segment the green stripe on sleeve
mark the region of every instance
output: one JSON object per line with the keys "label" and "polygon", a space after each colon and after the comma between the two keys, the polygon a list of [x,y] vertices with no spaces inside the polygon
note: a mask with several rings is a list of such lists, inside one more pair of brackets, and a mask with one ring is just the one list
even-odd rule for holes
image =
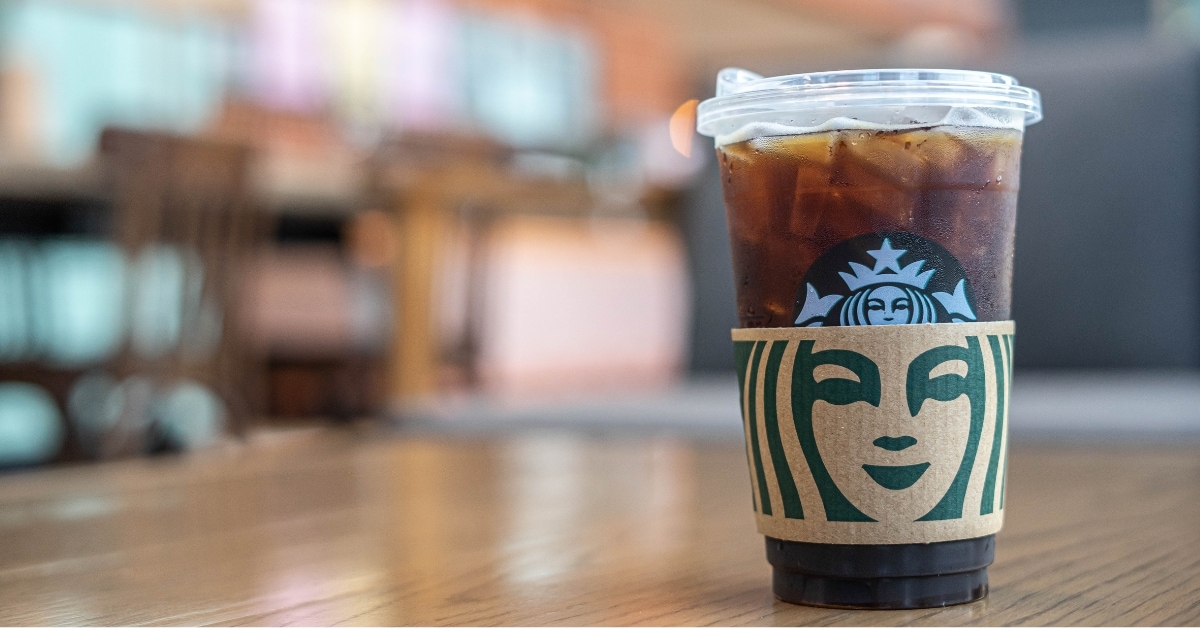
{"label": "green stripe on sleeve", "polygon": [[983,488],[980,514],[984,515],[992,513],[995,507],[995,494],[997,474],[1001,463],[1000,458],[1004,426],[1007,365],[1001,347],[1000,337],[995,335],[988,335],[988,341],[991,349],[995,374],[996,392],[997,399],[994,432],[988,467]]}
{"label": "green stripe on sleeve", "polygon": [[753,459],[753,465],[758,483],[761,512],[766,515],[771,515],[772,511],[765,473],[762,460],[757,428],[756,408],[757,394],[757,385],[759,374],[759,366],[761,355],[768,341],[759,341],[755,343],[750,368],[749,386],[747,390],[749,397],[747,418],[749,426],[749,434]]}
{"label": "green stripe on sleeve", "polygon": [[787,346],[787,341],[774,341],[771,346],[766,365],[765,374],[763,407],[767,441],[786,518],[797,519],[804,519],[802,505],[783,446],[778,424],[777,401],[778,375],[783,356]]}

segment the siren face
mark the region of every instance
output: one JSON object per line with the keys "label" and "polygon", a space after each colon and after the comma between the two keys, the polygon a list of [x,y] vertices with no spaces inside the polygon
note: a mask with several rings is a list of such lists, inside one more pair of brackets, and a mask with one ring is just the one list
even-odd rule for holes
{"label": "siren face", "polygon": [[884,285],[872,292],[867,299],[868,321],[871,325],[909,324],[913,322],[911,317],[913,298],[901,288],[896,286]]}
{"label": "siren face", "polygon": [[799,135],[760,137],[718,147],[732,245],[740,327],[831,326],[993,321],[1010,319],[1012,256],[1022,130],[936,125],[928,128],[889,130],[844,129]]}
{"label": "siren face", "polygon": [[[833,481],[853,504],[872,519],[882,522],[912,522],[929,513],[948,490],[963,460],[971,430],[971,402],[966,395],[947,401],[926,398],[914,415],[908,409],[909,390],[922,384],[920,380],[909,381],[909,366],[919,353],[882,345],[868,349],[862,356],[875,364],[881,374],[878,405],[861,402],[838,406],[819,399],[812,406],[812,420],[816,449],[823,452],[838,451],[839,455],[823,455],[823,461]],[[939,365],[933,373],[966,376],[968,366],[960,361],[952,360]],[[813,374],[816,381],[853,376],[850,372],[818,369]],[[945,452],[959,452],[949,456]]]}

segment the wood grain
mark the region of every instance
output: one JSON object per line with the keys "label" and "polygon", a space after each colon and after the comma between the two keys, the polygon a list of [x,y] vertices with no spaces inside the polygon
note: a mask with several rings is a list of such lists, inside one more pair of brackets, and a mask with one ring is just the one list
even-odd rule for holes
{"label": "wood grain", "polygon": [[799,624],[832,625],[951,624],[1179,625],[1200,623],[1200,446],[1061,447],[1015,444],[1009,481],[1008,522],[999,536],[990,597],[978,603],[944,609],[895,612],[852,612],[795,606],[773,600],[762,543],[754,530],[745,457],[740,443],[673,440],[610,440],[551,434],[484,441],[368,438],[341,432],[318,432],[295,436],[260,436],[240,448],[193,457],[133,461],[0,476],[0,624],[633,624]]}

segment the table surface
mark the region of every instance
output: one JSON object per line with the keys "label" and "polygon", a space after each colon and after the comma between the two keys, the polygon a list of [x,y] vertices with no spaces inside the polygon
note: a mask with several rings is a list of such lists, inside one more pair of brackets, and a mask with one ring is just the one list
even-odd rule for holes
{"label": "table surface", "polygon": [[1200,624],[1200,446],[1087,446],[1013,445],[1006,526],[999,536],[989,598],[976,603],[936,610],[855,612],[802,607],[773,600],[761,538],[754,532],[745,455],[739,443],[658,438],[598,439],[559,433],[482,440],[369,437],[342,431],[258,436],[245,446],[193,456],[130,461],[0,476],[0,623],[9,624],[896,624]]}

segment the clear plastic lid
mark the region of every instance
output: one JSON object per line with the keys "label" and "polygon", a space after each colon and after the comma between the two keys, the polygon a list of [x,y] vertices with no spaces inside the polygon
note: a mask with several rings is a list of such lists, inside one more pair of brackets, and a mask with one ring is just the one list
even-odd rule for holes
{"label": "clear plastic lid", "polygon": [[697,112],[697,129],[702,134],[722,139],[746,134],[744,130],[751,125],[777,125],[798,130],[814,130],[834,119],[860,121],[871,128],[935,123],[942,118],[977,120],[981,125],[1021,128],[1042,120],[1040,96],[1036,90],[1022,86],[1012,76],[976,71],[928,69],[880,69],[825,72],[767,77],[739,68],[729,68],[719,71],[715,97],[700,103]]}

